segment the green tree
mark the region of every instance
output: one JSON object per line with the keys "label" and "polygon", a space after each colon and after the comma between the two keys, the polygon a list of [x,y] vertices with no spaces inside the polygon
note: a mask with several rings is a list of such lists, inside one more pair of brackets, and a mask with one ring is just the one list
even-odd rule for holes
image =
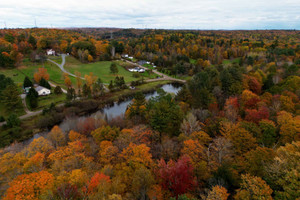
{"label": "green tree", "polygon": [[83,95],[84,97],[88,97],[91,96],[91,90],[89,86],[86,85],[88,84],[84,84],[83,87]]}
{"label": "green tree", "polygon": [[156,98],[152,99],[149,100],[147,107],[149,119],[150,124],[153,129],[161,133],[167,133],[173,135],[177,135],[179,134],[180,126],[181,123],[183,118],[183,114],[180,108],[177,103],[173,100],[170,94],[164,94],[164,91],[157,91],[161,94]]}
{"label": "green tree", "polygon": [[27,95],[26,96],[26,100],[31,108],[36,108],[38,105],[38,94],[34,88],[30,88],[30,89]]}
{"label": "green tree", "polygon": [[93,94],[94,96],[98,96],[99,94],[99,96],[103,95],[104,91],[104,86],[102,81],[99,77],[97,80],[93,85]]}
{"label": "green tree", "polygon": [[24,80],[23,85],[24,88],[29,87],[33,87],[33,84],[29,78],[29,77],[26,76]]}
{"label": "green tree", "polygon": [[67,97],[66,95],[67,100],[72,100],[76,98],[76,96],[75,89],[73,88],[68,88],[67,91]]}
{"label": "green tree", "polygon": [[54,90],[54,94],[62,94],[63,92],[60,86],[56,86]]}
{"label": "green tree", "polygon": [[6,110],[7,111],[12,112],[17,110],[23,107],[21,99],[19,95],[20,95],[20,93],[15,85],[10,85],[6,87],[7,88],[3,90],[1,94],[1,102],[3,103]]}
{"label": "green tree", "polygon": [[111,92],[114,88],[114,85],[112,80],[111,79],[109,86],[108,87]]}
{"label": "green tree", "polygon": [[111,63],[110,68],[110,72],[113,74],[117,74],[118,73],[118,69],[116,63],[112,62],[114,63]]}
{"label": "green tree", "polygon": [[150,188],[154,182],[154,179],[151,173],[151,171],[143,166],[135,170],[132,179],[132,187],[131,189],[136,199],[145,200],[147,199],[147,194],[150,189]]}
{"label": "green tree", "polygon": [[10,127],[10,128],[19,126],[21,122],[17,115],[16,114],[12,114],[7,118],[6,122],[7,120],[7,126]]}
{"label": "green tree", "polygon": [[28,39],[28,43],[30,43],[34,50],[36,48],[36,44],[37,42],[35,38],[34,38],[31,34]]}
{"label": "green tree", "polygon": [[50,90],[51,88],[50,83],[49,85],[48,81],[43,78],[42,77],[39,84],[41,84],[39,85],[46,88]]}

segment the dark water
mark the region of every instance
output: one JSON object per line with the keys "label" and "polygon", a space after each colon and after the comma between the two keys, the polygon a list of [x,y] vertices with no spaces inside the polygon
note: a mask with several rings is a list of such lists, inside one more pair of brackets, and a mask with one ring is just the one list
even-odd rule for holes
{"label": "dark water", "polygon": [[[91,116],[96,116],[99,114],[102,116],[106,115],[110,119],[117,116],[124,115],[124,114],[129,103],[131,103],[132,99],[133,98],[129,98],[129,99],[120,103],[115,102],[113,106],[109,106],[95,113],[91,113],[90,117]],[[161,87],[165,92],[170,93],[176,95],[181,88],[182,88],[182,84],[166,84]],[[70,127],[70,123],[69,121],[65,119],[59,126],[63,131],[68,132],[68,131],[73,129],[74,128]],[[36,133],[31,139],[22,142],[25,144],[29,144],[32,140],[37,138],[46,136],[47,132]],[[145,94],[145,98],[148,100],[153,97],[159,96],[158,95],[157,91],[151,93]],[[77,120],[81,120],[87,117],[88,116],[85,116],[77,118]],[[73,124],[75,128],[76,126],[76,119]]]}
{"label": "dark water", "polygon": [[[133,98],[129,99],[120,103],[115,102],[113,106],[105,108],[101,111],[105,116],[106,114],[108,118],[112,118],[124,114],[129,103],[130,104],[132,100],[132,99]],[[164,91],[168,93],[174,94],[176,95],[178,91],[182,88],[182,86],[177,84],[166,84],[161,87]],[[159,96],[156,90],[155,92],[147,94],[145,94],[145,98],[148,100],[153,97]]]}

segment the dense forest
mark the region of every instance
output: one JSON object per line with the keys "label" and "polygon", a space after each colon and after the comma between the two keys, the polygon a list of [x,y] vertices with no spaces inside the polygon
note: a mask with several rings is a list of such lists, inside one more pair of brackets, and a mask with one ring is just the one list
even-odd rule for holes
{"label": "dense forest", "polygon": [[[265,31],[226,31],[150,30],[120,29],[103,31],[102,29],[9,29],[0,31],[0,69],[19,68],[25,56],[36,62],[42,62],[46,49],[53,49],[58,52],[68,53],[83,63],[120,59],[122,54],[127,54],[139,60],[146,60],[155,64],[159,72],[188,81],[176,95],[159,90],[157,97],[146,100],[144,94],[140,92],[136,93],[124,116],[109,119],[105,116],[100,115],[82,118],[74,115],[84,108],[94,110],[100,99],[91,97],[83,101],[71,101],[64,107],[54,108],[37,121],[48,134],[26,143],[14,143],[0,150],[0,198],[5,199],[93,199],[125,200],[138,199],[162,200],[167,199],[191,200],[202,199],[209,200],[244,199],[255,200],[284,199],[291,200],[300,198],[300,116],[300,79],[299,75],[300,59],[300,31],[271,30]],[[10,78],[0,75],[0,95],[2,103],[7,95],[17,95],[17,87]],[[13,119],[9,125],[13,128],[18,126],[18,120]],[[58,126],[62,117],[68,116],[63,126]],[[20,102],[10,103],[12,111]]]}

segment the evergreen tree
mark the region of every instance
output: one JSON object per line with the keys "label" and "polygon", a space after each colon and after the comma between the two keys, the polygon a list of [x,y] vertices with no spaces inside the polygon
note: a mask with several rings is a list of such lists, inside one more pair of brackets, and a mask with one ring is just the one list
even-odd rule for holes
{"label": "evergreen tree", "polygon": [[28,43],[30,43],[34,49],[36,48],[36,44],[37,42],[35,38],[31,35],[30,34],[28,41]]}
{"label": "evergreen tree", "polygon": [[31,108],[36,108],[38,105],[38,94],[34,88],[30,88],[30,89],[26,97],[27,102]]}
{"label": "evergreen tree", "polygon": [[39,84],[41,84],[39,85],[46,88],[50,90],[51,90],[51,87],[47,80],[46,80],[43,78],[42,77]]}
{"label": "evergreen tree", "polygon": [[73,88],[68,88],[67,91],[67,98],[66,96],[67,100],[72,100],[76,98],[76,96],[75,89]]}
{"label": "evergreen tree", "polygon": [[20,120],[16,114],[11,114],[7,119],[7,126],[10,127],[10,128],[19,126],[21,122],[20,121]]}
{"label": "evergreen tree", "polygon": [[3,103],[6,110],[7,111],[11,112],[15,111],[20,108],[22,108],[22,102],[20,97],[20,93],[15,85],[9,85],[2,91],[1,95],[1,99],[0,97],[2,103]]}
{"label": "evergreen tree", "polygon": [[111,79],[109,86],[108,85],[109,90],[113,90],[114,86],[113,81]]}
{"label": "evergreen tree", "polygon": [[118,69],[116,63],[112,62],[114,63],[111,63],[110,70],[111,73],[113,74],[117,74],[118,73]]}
{"label": "evergreen tree", "polygon": [[33,87],[33,84],[29,78],[29,77],[26,76],[24,80],[23,85],[24,88],[29,87]]}
{"label": "evergreen tree", "polygon": [[83,91],[83,96],[86,97],[90,96],[91,95],[91,91],[90,87],[85,84],[83,85],[83,89],[82,93]]}

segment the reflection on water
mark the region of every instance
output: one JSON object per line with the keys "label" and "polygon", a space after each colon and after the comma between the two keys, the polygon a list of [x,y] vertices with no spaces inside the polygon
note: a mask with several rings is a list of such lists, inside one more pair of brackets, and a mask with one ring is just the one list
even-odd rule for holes
{"label": "reflection on water", "polygon": [[[120,103],[114,102],[113,106],[107,107],[102,110],[95,113],[91,114],[92,116],[96,116],[103,113],[105,116],[106,114],[108,118],[112,118],[117,116],[124,115],[124,114],[129,103],[131,102],[132,98]],[[168,93],[175,94],[175,96],[182,87],[182,85],[174,84],[166,84],[161,87],[164,91]],[[62,130],[67,132],[73,128],[71,127],[70,126],[70,120],[73,120],[71,119],[65,119],[59,126]],[[23,141],[24,144],[28,144],[33,141],[32,140],[37,138],[46,136],[48,132],[42,132],[36,134],[30,139]],[[151,97],[155,97],[159,95],[158,94],[157,91],[151,93],[145,94],[145,97],[148,101]],[[76,127],[76,120],[86,118],[86,116],[81,116],[83,117],[76,118],[74,122],[71,122],[72,125]]]}
{"label": "reflection on water", "polygon": [[[99,112],[104,112],[102,113],[108,116],[108,118],[112,118],[124,114],[128,105],[131,101],[133,99],[131,99],[124,101],[125,102],[117,103],[115,102],[113,106],[105,108],[101,111]],[[166,84],[161,87],[165,92],[170,93],[177,94],[177,93],[181,88],[182,86],[174,84]],[[149,94],[144,95],[146,96],[144,97],[148,100],[153,97],[159,96],[158,95],[157,91],[154,92]]]}

